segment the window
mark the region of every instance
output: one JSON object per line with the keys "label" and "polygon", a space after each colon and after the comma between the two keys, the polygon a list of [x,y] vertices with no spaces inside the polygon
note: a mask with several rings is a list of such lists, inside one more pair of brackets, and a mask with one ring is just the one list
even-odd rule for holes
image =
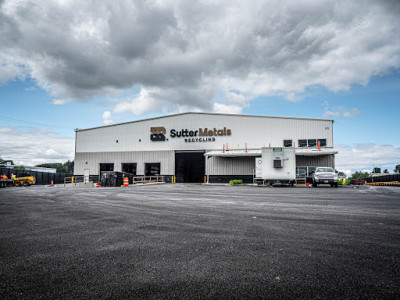
{"label": "window", "polygon": [[112,163],[100,163],[100,172],[105,171],[114,171],[114,164]]}
{"label": "window", "polygon": [[160,175],[160,163],[145,163],[145,176],[153,176]]}
{"label": "window", "polygon": [[299,177],[311,177],[314,172],[315,172],[316,168],[315,166],[298,166],[300,167],[296,167],[296,176]]}
{"label": "window", "polygon": [[305,139],[301,140],[298,140],[298,146],[301,147],[307,147],[307,140]]}
{"label": "window", "polygon": [[317,169],[316,167],[316,172],[329,172],[333,173],[335,172],[333,168],[327,167],[318,167]]}
{"label": "window", "polygon": [[122,172],[129,173],[135,175],[136,175],[137,164],[135,163],[123,163],[122,162],[121,167]]}
{"label": "window", "polygon": [[308,142],[308,147],[316,147],[317,146],[317,142],[316,139],[309,139]]}
{"label": "window", "polygon": [[326,139],[319,139],[320,143],[321,148],[322,147],[326,147]]}
{"label": "window", "polygon": [[307,167],[297,167],[297,177],[306,177],[307,175]]}
{"label": "window", "polygon": [[292,140],[284,140],[284,147],[292,147]]}

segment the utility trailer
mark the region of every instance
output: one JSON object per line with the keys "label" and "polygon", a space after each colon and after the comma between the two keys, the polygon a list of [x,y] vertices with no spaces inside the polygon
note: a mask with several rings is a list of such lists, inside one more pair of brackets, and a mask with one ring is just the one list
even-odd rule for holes
{"label": "utility trailer", "polygon": [[0,182],[0,188],[2,188],[14,186],[14,181],[11,179],[2,179],[1,177]]}
{"label": "utility trailer", "polygon": [[291,148],[274,147],[274,148],[268,147],[270,148],[262,148],[262,156],[255,159],[255,183],[270,184],[270,185],[279,184],[284,184],[293,185],[296,180],[296,163],[295,150]]}

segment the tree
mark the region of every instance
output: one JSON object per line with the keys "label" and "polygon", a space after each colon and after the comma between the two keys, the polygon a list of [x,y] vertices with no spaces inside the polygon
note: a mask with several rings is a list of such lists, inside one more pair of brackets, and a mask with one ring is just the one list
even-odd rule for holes
{"label": "tree", "polygon": [[39,167],[50,168],[54,168],[56,169],[56,173],[64,173],[73,174],[74,165],[74,161],[70,161],[68,160],[67,162],[63,164],[59,163],[46,163],[38,165],[36,166]]}
{"label": "tree", "polygon": [[345,173],[340,171],[338,172],[338,176],[346,178],[347,177]]}
{"label": "tree", "polygon": [[63,171],[65,170],[64,169],[62,164],[60,163],[43,163],[45,164],[36,165],[36,167],[51,168],[56,169],[56,173],[67,173]]}
{"label": "tree", "polygon": [[7,165],[7,163],[11,163],[9,164],[14,165],[13,161],[11,160],[3,160],[1,157],[0,160],[0,165]]}
{"label": "tree", "polygon": [[396,173],[400,173],[400,165],[396,165],[394,170],[392,170]]}
{"label": "tree", "polygon": [[67,171],[66,173],[73,174],[74,168],[74,161],[69,161],[69,160],[63,165],[65,166]]}
{"label": "tree", "polygon": [[379,173],[377,174],[381,173],[381,168],[375,167],[374,168],[372,172],[373,173]]}
{"label": "tree", "polygon": [[385,169],[383,173],[389,173],[388,169]]}
{"label": "tree", "polygon": [[354,179],[366,178],[369,177],[369,173],[367,172],[355,171],[357,172],[353,173],[349,179],[351,180]]}

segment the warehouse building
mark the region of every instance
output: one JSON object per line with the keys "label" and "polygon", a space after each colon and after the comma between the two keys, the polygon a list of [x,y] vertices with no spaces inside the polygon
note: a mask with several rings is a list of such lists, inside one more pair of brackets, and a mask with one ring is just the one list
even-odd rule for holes
{"label": "warehouse building", "polygon": [[296,171],[298,177],[307,177],[318,166],[335,167],[335,151],[333,141],[333,120],[222,114],[204,113],[184,113],[81,130],[76,130],[75,160],[74,175],[99,175],[101,171],[120,171],[140,176],[163,175],[169,178],[175,177],[176,182],[202,182],[206,179],[209,183],[227,182],[231,179],[241,179],[245,182],[253,182],[256,158],[261,156],[261,148],[266,147],[291,147],[295,149]]}

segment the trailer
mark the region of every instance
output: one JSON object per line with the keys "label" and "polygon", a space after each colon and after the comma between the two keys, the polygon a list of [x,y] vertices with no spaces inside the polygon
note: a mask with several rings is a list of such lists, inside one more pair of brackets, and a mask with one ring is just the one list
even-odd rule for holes
{"label": "trailer", "polygon": [[262,148],[262,156],[255,159],[255,183],[266,183],[271,185],[278,184],[284,184],[293,185],[296,180],[296,161],[295,150],[291,148],[274,147],[274,148],[268,147],[270,148]]}
{"label": "trailer", "polygon": [[2,179],[1,177],[0,182],[0,188],[2,188],[14,186],[14,181],[11,179]]}

